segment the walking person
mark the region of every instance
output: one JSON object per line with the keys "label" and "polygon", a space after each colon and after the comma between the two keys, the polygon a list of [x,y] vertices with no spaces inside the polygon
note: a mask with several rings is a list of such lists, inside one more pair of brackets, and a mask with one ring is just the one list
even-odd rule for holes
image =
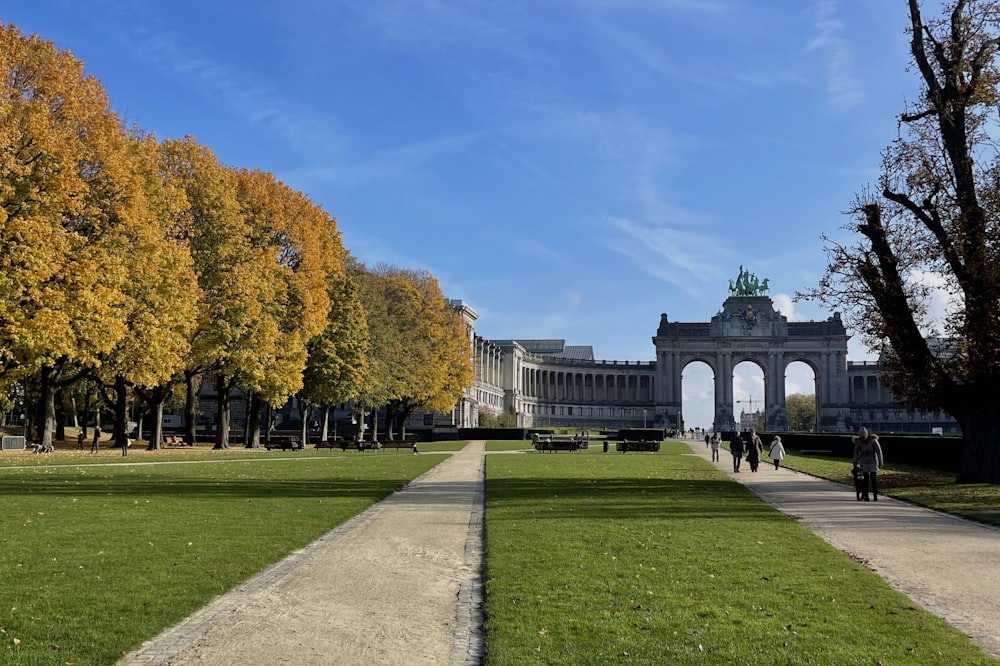
{"label": "walking person", "polygon": [[84,443],[86,438],[85,433],[83,429],[81,429],[77,437],[77,451],[84,451]]}
{"label": "walking person", "polygon": [[785,452],[780,436],[775,435],[770,446],[769,457],[773,460],[775,471],[779,468],[780,461],[784,458]]}
{"label": "walking person", "polygon": [[877,503],[878,497],[877,472],[884,463],[882,450],[879,443],[877,435],[870,433],[865,426],[861,426],[858,431],[857,437],[853,438],[854,446],[853,464],[859,465],[864,478],[861,500],[869,502],[869,491],[872,497]]}
{"label": "walking person", "polygon": [[121,448],[122,452],[122,456],[128,456],[128,450],[131,444],[130,440],[127,434],[125,434],[122,440],[122,444]]}
{"label": "walking person", "polygon": [[755,430],[751,429],[746,441],[746,458],[751,469],[754,473],[758,470],[760,459],[760,455],[762,452],[762,443],[760,437],[756,434]]}
{"label": "walking person", "polygon": [[714,432],[711,437],[710,442],[712,461],[717,463],[719,460],[719,454],[721,439],[718,432]]}
{"label": "walking person", "polygon": [[92,440],[90,453],[99,453],[99,443],[101,434],[101,430],[100,426],[95,424],[94,431],[94,435]]}
{"label": "walking person", "polygon": [[739,431],[735,431],[734,435],[730,443],[730,449],[733,459],[733,469],[736,473],[740,472],[741,461],[744,453],[744,444]]}

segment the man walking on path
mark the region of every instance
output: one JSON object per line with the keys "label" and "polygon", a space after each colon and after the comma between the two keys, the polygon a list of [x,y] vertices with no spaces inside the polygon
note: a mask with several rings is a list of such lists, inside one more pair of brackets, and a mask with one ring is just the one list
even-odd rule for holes
{"label": "man walking on path", "polygon": [[[1000,529],[902,502],[883,496],[878,506],[856,502],[854,496],[844,485],[781,468],[777,474],[731,476],[763,499],[825,540],[875,571],[894,588],[970,636],[974,642],[994,657],[1000,658],[1000,568]],[[708,457],[700,447],[691,447],[693,453],[708,461]],[[717,462],[716,468],[725,471]]]}

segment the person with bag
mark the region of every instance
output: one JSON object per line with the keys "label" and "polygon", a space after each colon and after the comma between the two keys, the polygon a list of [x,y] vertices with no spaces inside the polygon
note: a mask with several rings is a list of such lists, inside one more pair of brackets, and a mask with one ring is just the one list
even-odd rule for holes
{"label": "person with bag", "polygon": [[784,448],[780,436],[775,435],[770,446],[769,452],[769,456],[773,461],[775,471],[779,468],[780,461],[784,458],[785,454]]}
{"label": "person with bag", "polygon": [[879,443],[877,435],[870,433],[865,426],[860,426],[857,436],[853,439],[854,445],[854,454],[853,458],[854,464],[859,465],[864,478],[864,482],[862,490],[862,501],[869,501],[869,491],[872,494],[874,501],[878,502],[878,495],[877,472],[884,463],[882,450]]}
{"label": "person with bag", "polygon": [[711,435],[710,444],[711,450],[712,462],[719,462],[719,453],[721,441],[720,434],[716,432]]}

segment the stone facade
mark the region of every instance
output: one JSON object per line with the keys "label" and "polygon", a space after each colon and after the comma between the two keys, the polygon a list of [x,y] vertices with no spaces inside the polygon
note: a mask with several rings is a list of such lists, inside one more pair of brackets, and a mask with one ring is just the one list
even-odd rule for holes
{"label": "stone facade", "polygon": [[[595,360],[591,348],[566,346],[564,340],[485,340],[470,332],[476,371],[475,379],[450,420],[457,425],[476,425],[480,408],[495,414],[512,411],[521,427],[565,426],[581,428],[659,427],[685,429],[682,411],[681,378],[686,367],[698,361],[708,366],[714,375],[714,430],[734,430],[738,422],[733,393],[733,370],[740,362],[753,362],[763,371],[765,393],[763,402],[765,426],[769,432],[789,429],[785,408],[785,376],[789,363],[805,362],[814,373],[818,431],[851,432],[863,423],[878,432],[930,432],[935,428],[957,433],[957,425],[947,414],[918,412],[902,405],[881,385],[877,363],[851,363],[847,358],[848,334],[838,313],[820,322],[789,322],[760,290],[732,290],[719,312],[708,322],[671,322],[664,313],[652,338],[656,360],[649,362]],[[474,328],[474,312],[460,301],[450,303],[470,314],[466,322]]]}

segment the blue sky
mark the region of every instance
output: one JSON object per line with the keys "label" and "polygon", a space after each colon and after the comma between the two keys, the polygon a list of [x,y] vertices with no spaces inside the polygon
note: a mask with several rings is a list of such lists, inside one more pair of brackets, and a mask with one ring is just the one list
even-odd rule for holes
{"label": "blue sky", "polygon": [[[259,1],[23,0],[4,4],[0,19],[72,51],[105,86],[113,107],[127,119],[162,138],[192,135],[227,164],[270,171],[336,216],[346,248],[362,261],[428,269],[449,298],[462,299],[481,315],[476,330],[486,338],[564,338],[568,344],[593,345],[597,359],[652,361],[653,337],[662,311],[673,321],[706,321],[719,310],[741,265],[769,281],[776,306],[792,320],[826,319],[831,313],[789,296],[816,284],[826,264],[819,234],[839,236],[853,194],[876,178],[880,152],[896,135],[896,116],[917,91],[916,77],[907,72],[905,0],[401,0]],[[687,425],[709,425],[711,388],[701,368],[684,374]],[[762,400],[759,372],[739,366],[736,400]],[[790,371],[788,392],[812,393],[812,374]],[[865,350],[852,342],[850,358],[862,361]]]}

